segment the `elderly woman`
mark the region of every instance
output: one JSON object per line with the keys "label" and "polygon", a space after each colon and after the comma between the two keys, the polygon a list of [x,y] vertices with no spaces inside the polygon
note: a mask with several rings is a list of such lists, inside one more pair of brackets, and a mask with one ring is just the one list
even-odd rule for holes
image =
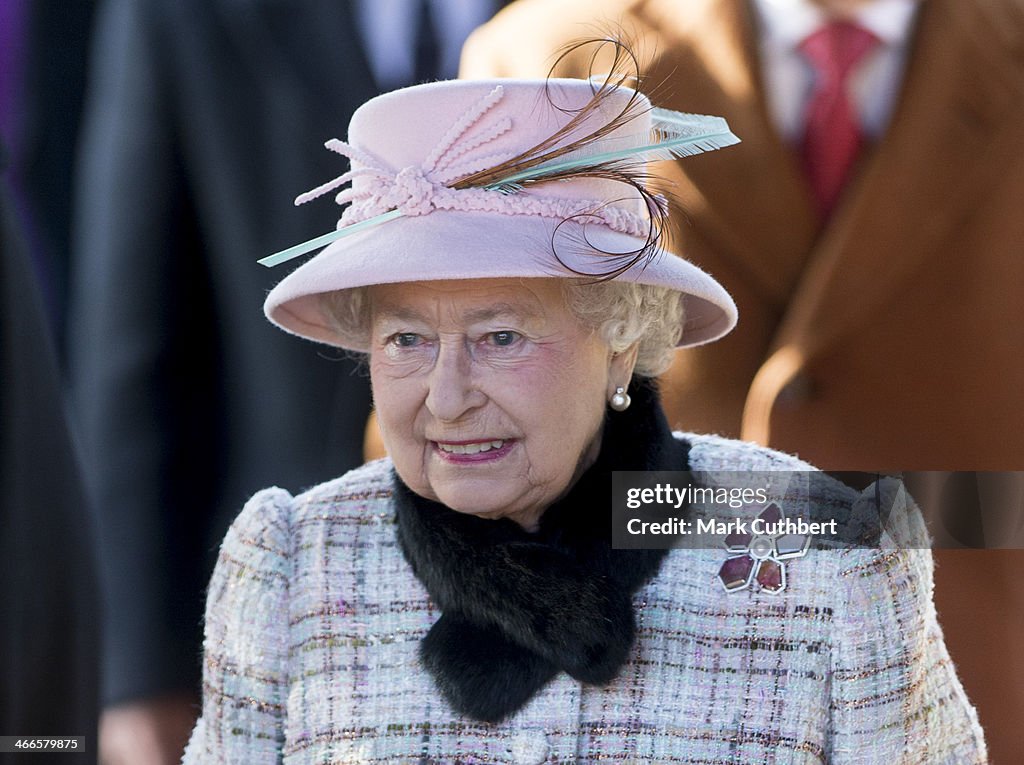
{"label": "elderly woman", "polygon": [[[191,763],[668,763],[984,763],[983,735],[948,658],[931,600],[932,572],[928,550],[811,544],[790,556],[739,546],[681,550],[617,549],[611,544],[612,471],[807,471],[798,459],[746,443],[669,431],[652,379],[666,368],[677,348],[715,340],[733,328],[733,301],[711,277],[661,248],[659,232],[667,207],[651,187],[646,161],[721,147],[735,141],[722,120],[652,110],[645,96],[621,83],[550,80],[433,83],[387,94],[365,104],[352,119],[348,141],[327,144],[352,160],[352,171],[300,198],[302,202],[351,182],[337,201],[348,204],[337,231],[269,260],[330,244],[280,283],[267,298],[267,316],[291,333],[367,355],[379,423],[389,456],[293,497],[281,489],[264,490],[249,501],[227,535],[208,594],[203,710],[184,759]],[[822,480],[805,500],[816,507],[852,507],[859,497],[841,485]]]}

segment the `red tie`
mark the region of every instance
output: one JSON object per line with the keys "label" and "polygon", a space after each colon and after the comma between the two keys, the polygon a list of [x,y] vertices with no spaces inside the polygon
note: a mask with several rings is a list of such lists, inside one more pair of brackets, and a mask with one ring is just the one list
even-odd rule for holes
{"label": "red tie", "polygon": [[805,112],[805,130],[801,151],[805,171],[823,219],[828,217],[840,196],[854,162],[864,142],[859,121],[847,95],[847,79],[853,68],[880,40],[869,31],[848,21],[832,21],[808,36],[800,45],[800,50],[815,69],[815,86]]}

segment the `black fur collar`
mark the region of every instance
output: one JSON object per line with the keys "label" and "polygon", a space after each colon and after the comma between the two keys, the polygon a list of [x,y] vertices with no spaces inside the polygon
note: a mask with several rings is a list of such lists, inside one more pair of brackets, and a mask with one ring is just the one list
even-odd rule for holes
{"label": "black fur collar", "polygon": [[420,659],[454,710],[479,721],[496,722],[518,711],[561,670],[582,682],[601,685],[612,681],[627,660],[636,632],[630,596],[655,575],[666,550],[611,550],[611,470],[686,470],[689,446],[672,438],[653,381],[635,377],[629,391],[633,405],[625,412],[608,412],[599,458],[568,493],[544,512],[537,533],[528,533],[510,520],[489,520],[462,513],[416,495],[395,476],[398,539],[406,559],[442,613],[420,645]]}

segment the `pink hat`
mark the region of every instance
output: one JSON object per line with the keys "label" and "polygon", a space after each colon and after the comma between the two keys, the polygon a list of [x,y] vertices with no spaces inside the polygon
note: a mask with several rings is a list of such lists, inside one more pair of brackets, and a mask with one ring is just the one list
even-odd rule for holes
{"label": "pink hat", "polygon": [[350,183],[335,199],[347,206],[334,232],[259,261],[270,266],[329,243],[325,249],[282,280],[268,295],[264,309],[269,320],[291,333],[336,346],[365,352],[362,339],[340,335],[322,310],[322,295],[369,285],[412,281],[509,277],[603,277],[669,287],[685,293],[685,320],[679,346],[692,346],[717,339],[735,327],[737,312],[732,299],[714,279],[693,265],[659,247],[660,223],[668,210],[664,198],[647,189],[647,161],[717,149],[738,142],[723,119],[653,109],[646,97],[631,88],[571,79],[438,81],[392,92],[367,101],[351,118],[347,143],[332,139],[326,147],[350,158],[352,171],[296,199],[297,205]]}

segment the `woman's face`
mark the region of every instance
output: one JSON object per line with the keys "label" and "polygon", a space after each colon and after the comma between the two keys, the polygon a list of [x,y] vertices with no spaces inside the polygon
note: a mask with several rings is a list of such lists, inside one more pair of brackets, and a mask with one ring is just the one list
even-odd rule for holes
{"label": "woman's face", "polygon": [[581,326],[565,305],[559,281],[552,279],[490,279],[378,285],[369,290],[372,319],[370,365],[375,405],[384,441],[400,477],[415,492],[458,511],[490,518],[508,517],[531,530],[545,508],[565,492],[597,455],[606,403],[617,385],[626,385],[632,370],[633,353],[613,355],[597,335]]}

